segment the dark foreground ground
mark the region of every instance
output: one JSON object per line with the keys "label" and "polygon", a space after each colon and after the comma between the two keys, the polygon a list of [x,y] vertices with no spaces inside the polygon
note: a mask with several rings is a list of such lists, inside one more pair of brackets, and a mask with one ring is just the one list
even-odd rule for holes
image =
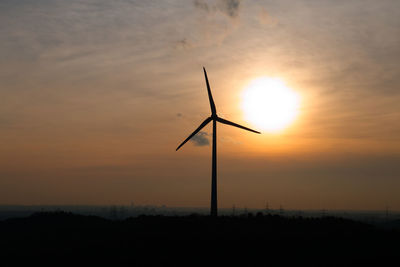
{"label": "dark foreground ground", "polygon": [[62,212],[37,213],[29,217],[0,221],[0,266],[34,265],[63,266],[210,266],[216,264],[220,266],[350,266],[398,266],[400,259],[400,231],[390,230],[348,220],[330,217],[318,218],[287,218],[274,215],[265,215],[234,217],[221,217],[214,219],[204,216],[169,217],[159,216],[144,216],[118,221],[112,221],[92,216],[85,216]]}

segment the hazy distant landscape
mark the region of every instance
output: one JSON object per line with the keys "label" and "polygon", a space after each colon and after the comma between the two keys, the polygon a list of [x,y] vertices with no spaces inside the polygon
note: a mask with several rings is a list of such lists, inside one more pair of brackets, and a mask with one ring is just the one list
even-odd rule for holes
{"label": "hazy distant landscape", "polygon": [[[160,215],[165,216],[186,216],[195,214],[198,215],[209,215],[209,207],[169,207],[164,205],[160,206],[146,205],[135,205],[99,205],[95,206],[87,205],[45,205],[41,206],[5,205],[0,205],[0,220],[19,217],[26,217],[38,212],[71,212],[75,214],[96,216],[112,220],[122,220],[131,217],[135,217],[143,215],[154,216]],[[234,207],[232,208],[219,208],[219,214],[225,216],[241,216],[260,213],[267,215],[277,215],[285,217],[294,217],[317,218],[331,216],[348,219],[373,224],[383,224],[395,221],[400,220],[400,212],[387,209],[372,211],[340,210],[310,210],[272,209],[252,209],[241,207]]]}

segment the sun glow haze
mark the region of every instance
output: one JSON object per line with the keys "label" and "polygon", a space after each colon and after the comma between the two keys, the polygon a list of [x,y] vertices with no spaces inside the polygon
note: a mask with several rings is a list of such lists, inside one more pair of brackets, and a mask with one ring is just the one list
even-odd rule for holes
{"label": "sun glow haze", "polygon": [[252,81],[244,90],[242,106],[244,113],[245,119],[256,126],[261,130],[269,132],[277,132],[282,130],[289,126],[297,116],[300,102],[300,98],[298,94],[291,89],[287,87],[283,81],[277,78],[261,77]]}

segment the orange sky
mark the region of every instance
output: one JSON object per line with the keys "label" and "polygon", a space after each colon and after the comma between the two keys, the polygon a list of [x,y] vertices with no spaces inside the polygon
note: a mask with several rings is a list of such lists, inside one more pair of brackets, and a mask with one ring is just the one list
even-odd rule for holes
{"label": "orange sky", "polygon": [[[400,3],[396,1],[272,1],[206,0],[186,1],[93,1],[1,1],[0,10],[0,204],[126,204],[130,203],[183,206],[208,206],[210,197],[211,147],[188,142],[178,153],[174,149],[210,114],[202,66],[206,66],[218,112],[224,118],[256,128],[245,120],[241,108],[241,95],[246,84],[260,76],[278,77],[302,96],[299,117],[288,129],[277,134],[256,135],[224,125],[218,126],[218,159],[219,203],[221,207],[242,206],[262,208],[268,200],[269,206],[306,209],[384,209],[387,205],[392,209],[400,209],[400,138],[399,78],[400,44]],[[210,134],[211,130],[208,125],[203,132]]]}

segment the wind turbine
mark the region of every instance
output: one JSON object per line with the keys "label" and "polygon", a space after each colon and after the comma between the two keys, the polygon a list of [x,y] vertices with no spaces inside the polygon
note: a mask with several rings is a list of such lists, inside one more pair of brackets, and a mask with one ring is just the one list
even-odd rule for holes
{"label": "wind turbine", "polygon": [[184,144],[194,136],[204,127],[210,122],[213,121],[212,156],[212,174],[211,197],[211,204],[210,215],[214,217],[218,215],[217,200],[217,159],[216,155],[217,141],[216,134],[217,136],[217,122],[233,126],[249,131],[260,134],[260,132],[251,129],[229,121],[217,116],[216,108],[214,102],[211,91],[206,71],[204,67],[203,67],[207,88],[211,111],[211,116],[205,119],[195,131],[177,147],[176,151],[181,148]]}

